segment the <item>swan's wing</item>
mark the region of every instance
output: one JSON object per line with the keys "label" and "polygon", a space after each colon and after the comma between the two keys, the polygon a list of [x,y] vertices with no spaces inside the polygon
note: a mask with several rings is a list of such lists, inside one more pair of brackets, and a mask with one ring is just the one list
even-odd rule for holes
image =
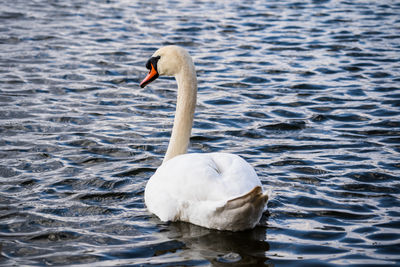
{"label": "swan's wing", "polygon": [[[149,211],[155,214],[163,221],[174,221],[178,220],[187,221],[204,226],[219,229],[246,229],[254,226],[255,221],[261,216],[258,206],[264,205],[267,198],[263,195],[260,182],[253,168],[241,158],[235,155],[222,153],[211,153],[207,154],[187,154],[176,157],[164,163],[149,180],[145,192],[145,200]],[[254,216],[255,220],[248,220]]]}
{"label": "swan's wing", "polygon": [[237,155],[222,153],[214,153],[200,154],[194,153],[192,154],[186,154],[178,156],[164,163],[151,178],[149,182],[153,183],[160,191],[168,192],[171,197],[188,201],[226,201],[245,194],[257,186],[262,186],[253,168],[245,161]]}

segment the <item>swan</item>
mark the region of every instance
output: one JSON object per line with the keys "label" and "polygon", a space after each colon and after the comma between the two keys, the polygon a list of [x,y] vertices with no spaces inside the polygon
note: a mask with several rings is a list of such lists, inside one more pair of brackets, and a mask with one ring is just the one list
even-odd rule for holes
{"label": "swan", "polygon": [[146,67],[150,71],[140,84],[141,89],[162,75],[175,76],[178,85],[176,111],[170,141],[163,162],[146,184],[144,195],[145,203],[149,212],[153,213],[163,221],[182,221],[212,229],[234,231],[240,231],[254,228],[261,218],[268,196],[263,193],[260,181],[254,169],[243,159],[237,155],[225,153],[186,153],[188,148],[194,116],[197,93],[197,81],[195,69],[192,59],[184,48],[172,45],[163,47],[157,50],[147,62]]}

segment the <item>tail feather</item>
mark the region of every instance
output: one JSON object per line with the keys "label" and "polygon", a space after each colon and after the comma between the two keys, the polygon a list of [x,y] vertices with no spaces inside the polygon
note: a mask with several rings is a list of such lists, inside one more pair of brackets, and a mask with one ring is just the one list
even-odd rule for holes
{"label": "tail feather", "polygon": [[249,192],[244,195],[228,201],[226,205],[228,207],[232,209],[239,207],[247,203],[252,203],[257,206],[262,203],[264,203],[265,204],[268,199],[268,197],[266,194],[264,195],[260,186],[256,186]]}
{"label": "tail feather", "polygon": [[229,230],[236,231],[252,228],[258,223],[261,217],[266,203],[268,199],[268,196],[262,192],[261,186],[256,186],[249,192],[244,195],[228,201],[225,205],[217,209],[216,212],[223,218],[230,218],[229,225],[224,226]]}

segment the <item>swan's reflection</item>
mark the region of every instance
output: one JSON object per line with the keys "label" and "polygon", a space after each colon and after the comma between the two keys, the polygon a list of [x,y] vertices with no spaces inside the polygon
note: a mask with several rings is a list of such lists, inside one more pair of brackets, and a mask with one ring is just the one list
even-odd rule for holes
{"label": "swan's reflection", "polygon": [[235,263],[238,265],[264,265],[268,259],[265,252],[269,250],[269,245],[266,239],[266,232],[267,228],[264,226],[258,226],[252,230],[240,232],[218,231],[197,226],[189,223],[180,222],[168,223],[162,232],[168,239],[175,240],[184,243],[187,249],[182,252],[181,256],[203,258],[215,265],[222,265],[225,263]]}

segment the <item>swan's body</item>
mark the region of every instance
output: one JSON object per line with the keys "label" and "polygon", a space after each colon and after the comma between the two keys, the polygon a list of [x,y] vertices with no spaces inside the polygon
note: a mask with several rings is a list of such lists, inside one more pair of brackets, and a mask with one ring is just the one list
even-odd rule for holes
{"label": "swan's body", "polygon": [[191,132],[196,101],[197,89],[197,81],[194,66],[190,56],[184,49],[176,46],[166,46],[156,51],[146,65],[150,72],[140,85],[143,87],[161,75],[175,76],[178,84],[178,93],[177,106],[171,138],[163,163],[149,180],[145,189],[145,202],[148,210],[156,215],[163,221],[184,221],[209,228],[236,231],[253,228],[260,220],[266,202],[268,198],[262,191],[260,182],[253,168],[245,161],[237,155],[224,153],[186,154]]}

